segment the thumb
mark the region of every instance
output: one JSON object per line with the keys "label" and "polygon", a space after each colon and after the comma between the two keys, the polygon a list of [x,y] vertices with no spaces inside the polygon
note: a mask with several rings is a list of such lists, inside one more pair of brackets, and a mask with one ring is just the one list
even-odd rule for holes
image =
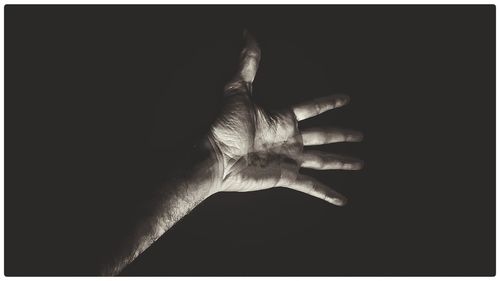
{"label": "thumb", "polygon": [[235,90],[239,90],[243,87],[247,89],[251,89],[251,85],[256,75],[258,68],[260,60],[261,55],[261,51],[254,37],[246,30],[243,33],[245,44],[241,52],[240,57],[239,64],[237,72],[233,78],[230,82],[226,84],[225,90],[226,94]]}

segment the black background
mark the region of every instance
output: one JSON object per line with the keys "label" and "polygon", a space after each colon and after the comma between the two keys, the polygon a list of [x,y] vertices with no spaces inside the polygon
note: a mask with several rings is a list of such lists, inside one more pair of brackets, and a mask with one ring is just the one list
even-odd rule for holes
{"label": "black background", "polygon": [[351,94],[351,105],[305,122],[300,126],[335,125],[364,131],[364,143],[327,145],[322,149],[350,154],[364,159],[367,167],[361,172],[333,171],[306,171],[346,195],[351,201],[342,209],[283,187],[261,192],[217,194],[204,202],[169,231],[122,273],[126,275],[494,275],[495,271],[495,6],[82,6],[5,6],[5,275],[68,275],[95,274],[95,262],[108,242],[119,238],[123,228],[133,217],[134,204],[161,175],[168,173],[205,131],[221,105],[223,83],[233,75],[244,27],[251,31],[261,44],[262,62],[254,87],[256,101],[268,108],[285,107],[301,101],[336,92]]}

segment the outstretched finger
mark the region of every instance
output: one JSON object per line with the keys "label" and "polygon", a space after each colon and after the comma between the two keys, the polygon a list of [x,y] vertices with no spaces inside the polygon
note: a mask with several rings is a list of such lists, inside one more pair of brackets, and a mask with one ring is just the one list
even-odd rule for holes
{"label": "outstretched finger", "polygon": [[310,128],[301,130],[302,140],[304,146],[313,145],[320,145],[332,143],[343,142],[359,142],[363,140],[363,135],[361,132],[353,130],[343,129],[332,127],[325,127],[321,128]]}
{"label": "outstretched finger", "polygon": [[330,203],[338,206],[342,206],[346,204],[347,200],[344,196],[325,185],[313,178],[305,175],[299,174],[295,181],[289,183],[286,187],[295,190],[299,191],[318,198],[326,201]]}
{"label": "outstretched finger", "polygon": [[319,170],[358,170],[362,169],[363,165],[363,161],[362,160],[351,157],[334,154],[321,151],[305,151],[301,157],[301,167]]}
{"label": "outstretched finger", "polygon": [[310,101],[299,104],[292,107],[292,109],[298,121],[313,117],[322,113],[326,111],[346,105],[349,101],[349,96],[341,94],[335,94],[337,95],[332,95],[315,99]]}
{"label": "outstretched finger", "polygon": [[226,84],[225,89],[226,94],[235,90],[239,90],[242,88],[246,88],[249,92],[251,89],[251,85],[255,78],[259,65],[261,55],[261,51],[254,37],[250,33],[245,30],[244,33],[245,46],[241,52],[238,70],[232,80]]}

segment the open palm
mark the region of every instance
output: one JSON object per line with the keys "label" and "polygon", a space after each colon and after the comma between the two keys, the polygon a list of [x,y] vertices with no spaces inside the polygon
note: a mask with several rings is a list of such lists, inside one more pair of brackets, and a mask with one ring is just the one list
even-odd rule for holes
{"label": "open palm", "polygon": [[362,134],[355,131],[336,128],[315,128],[299,131],[298,122],[332,109],[346,105],[350,99],[345,95],[334,95],[321,98],[279,111],[269,112],[252,101],[252,84],[258,68],[261,52],[254,38],[246,32],[245,37],[245,46],[241,53],[240,65],[237,74],[226,86],[223,109],[211,129],[210,139],[214,147],[221,170],[222,184],[218,191],[255,191],[279,186],[286,187],[317,197],[339,206],[346,204],[346,198],[313,178],[299,173],[299,168],[308,168],[322,170],[336,169],[357,170],[362,168],[362,160],[319,151],[303,151],[304,146],[341,142],[354,142],[362,140]]}

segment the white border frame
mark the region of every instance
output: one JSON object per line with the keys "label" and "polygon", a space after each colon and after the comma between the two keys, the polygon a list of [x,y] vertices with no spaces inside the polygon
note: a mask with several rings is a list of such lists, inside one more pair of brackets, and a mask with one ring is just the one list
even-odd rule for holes
{"label": "white border frame", "polygon": [[[363,4],[367,5],[380,4],[417,4],[421,5],[428,4],[436,5],[441,4],[496,4],[495,1],[395,1],[342,1],[328,1],[322,0],[300,1],[259,0],[249,1],[229,1],[225,0],[209,1],[196,0],[176,1],[156,1],[152,0],[142,1],[121,1],[115,0],[101,1],[93,0],[91,1],[49,1],[42,3],[35,1],[3,1],[2,5],[11,4],[142,4],[140,5],[149,4],[305,4],[309,5],[314,4]],[[4,139],[4,115],[5,111],[4,104],[4,68],[2,67],[0,73],[0,85],[1,89],[0,106],[0,156],[2,160],[0,163],[0,184],[2,191],[0,195],[0,250],[2,253],[0,257],[0,278],[6,278],[4,274],[4,167]],[[203,278],[208,280],[231,279],[260,280],[287,280],[291,279],[305,281],[311,278],[317,279],[356,280],[368,278],[379,281],[388,279],[395,280],[429,280],[457,278],[464,279],[479,278],[477,277],[149,277],[152,278],[167,278],[170,280],[187,280]],[[4,7],[3,5],[0,15],[0,62],[4,66]],[[498,148],[499,140],[499,131],[500,117],[498,113],[500,106],[500,99],[496,98],[496,160],[500,155]],[[498,68],[499,62],[498,49],[499,51],[498,38],[498,31],[500,26],[497,20],[496,25],[496,92],[498,94],[498,83],[499,73]],[[51,280],[55,278],[59,280],[64,280],[76,278],[86,280],[94,277],[33,277],[47,280]],[[496,268],[499,269],[499,264],[498,253],[500,248],[497,240],[496,247]],[[500,173],[500,167],[497,163],[496,168],[496,186],[498,186],[498,176]],[[498,208],[496,208],[496,233],[498,237],[498,221],[499,213]],[[32,277],[9,277],[20,280],[31,279]],[[498,204],[500,196],[496,191],[496,204]],[[134,279],[143,277],[121,277],[119,278]],[[112,277],[100,277],[106,279],[114,277]]]}

